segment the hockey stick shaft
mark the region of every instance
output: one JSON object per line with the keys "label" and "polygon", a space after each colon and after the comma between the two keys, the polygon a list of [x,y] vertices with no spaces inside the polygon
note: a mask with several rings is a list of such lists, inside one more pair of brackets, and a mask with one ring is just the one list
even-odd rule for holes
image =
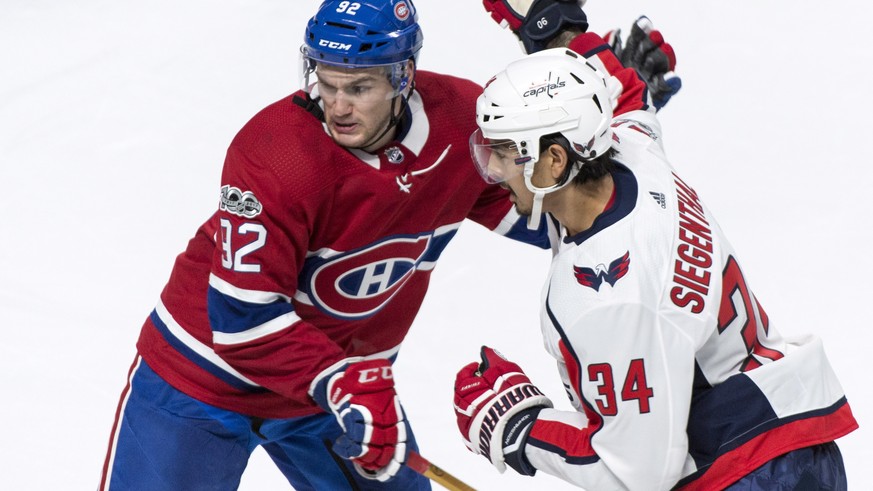
{"label": "hockey stick shaft", "polygon": [[460,480],[427,460],[415,451],[411,451],[407,459],[406,465],[416,472],[439,484],[449,491],[475,491],[475,489]]}

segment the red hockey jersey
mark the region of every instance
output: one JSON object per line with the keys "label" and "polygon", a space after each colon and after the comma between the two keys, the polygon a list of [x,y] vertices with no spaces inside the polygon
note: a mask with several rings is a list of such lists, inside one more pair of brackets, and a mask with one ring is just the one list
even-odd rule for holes
{"label": "red hockey jersey", "polygon": [[[482,91],[478,85],[459,78],[418,71],[408,110],[410,125],[402,137],[374,154],[339,147],[313,115],[288,97],[264,109],[243,127],[229,147],[223,172],[219,209],[198,231],[176,263],[158,304],[144,324],[137,347],[146,362],[168,383],[194,398],[225,409],[265,418],[297,417],[320,411],[307,393],[311,381],[321,372],[348,357],[393,357],[411,325],[425,295],[430,275],[440,255],[465,219],[470,219],[502,235],[549,248],[546,220],[538,231],[529,231],[510,204],[506,190],[483,183],[469,157],[468,139],[475,129],[475,100]],[[596,34],[582,34],[571,47],[590,56],[602,51],[605,67],[623,86],[616,113],[645,108],[645,88],[632,69],[623,69]]]}
{"label": "red hockey jersey", "polygon": [[376,155],[337,146],[318,120],[288,97],[264,109],[243,127],[230,145],[223,171],[219,210],[201,227],[177,261],[157,306],[145,323],[137,346],[141,355],[158,374],[177,389],[209,404],[259,417],[295,417],[320,411],[306,393],[315,374],[341,360],[353,356],[393,356],[408,331],[426,292],[430,274],[444,248],[466,217],[505,235],[525,235],[533,241],[507,199],[506,191],[481,181],[469,159],[468,138],[475,129],[474,101],[482,89],[470,81],[419,71],[409,105],[410,126],[402,140],[387,145]]}

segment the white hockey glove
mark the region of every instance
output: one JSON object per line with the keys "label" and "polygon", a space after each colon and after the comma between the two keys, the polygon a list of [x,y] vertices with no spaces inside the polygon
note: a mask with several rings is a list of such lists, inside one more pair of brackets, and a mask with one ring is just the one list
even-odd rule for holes
{"label": "white hockey glove", "polygon": [[391,479],[401,468],[407,457],[407,446],[408,425],[394,387],[391,363],[385,359],[359,361],[352,359],[338,368],[331,367],[315,378],[310,388],[310,395],[326,411],[334,414],[344,433],[333,445],[333,450],[340,456],[351,460],[359,474],[369,479],[383,481]]}
{"label": "white hockey glove", "polygon": [[617,29],[609,32],[605,37],[616,56],[625,67],[634,68],[646,83],[656,110],[660,110],[681,88],[681,79],[673,73],[676,63],[676,57],[673,47],[665,41],[660,31],[654,29],[651,21],[644,15],[635,20],[628,38],[622,45],[621,30]]}
{"label": "white hockey glove", "polygon": [[588,29],[587,17],[582,8],[587,0],[483,0],[483,5],[495,21],[503,27],[509,27],[521,42],[525,52],[529,54],[546,49],[548,43],[563,30],[574,27],[584,32]]}
{"label": "white hockey glove", "polygon": [[454,403],[458,426],[466,445],[473,453],[484,455],[502,474],[508,465],[523,475],[534,475],[536,470],[527,459],[524,453],[527,437],[540,410],[552,406],[552,402],[533,385],[519,366],[503,358],[496,350],[483,346],[481,350],[481,363],[473,362],[462,368],[456,376]]}

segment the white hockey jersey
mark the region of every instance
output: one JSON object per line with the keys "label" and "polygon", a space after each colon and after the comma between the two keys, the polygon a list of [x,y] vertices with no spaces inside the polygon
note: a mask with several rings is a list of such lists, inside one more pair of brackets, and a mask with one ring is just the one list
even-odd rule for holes
{"label": "white hockey jersey", "polygon": [[818,338],[782,339],[747,284],[740,263],[708,208],[667,162],[661,145],[659,123],[649,112],[633,111],[614,121],[618,168],[614,174],[615,194],[610,205],[588,231],[561,238],[543,291],[541,321],[546,348],[558,361],[559,369],[578,412],[543,409],[527,438],[526,455],[535,468],[591,490],[721,489],[773,458],[795,449],[833,440],[858,428],[845,397]]}

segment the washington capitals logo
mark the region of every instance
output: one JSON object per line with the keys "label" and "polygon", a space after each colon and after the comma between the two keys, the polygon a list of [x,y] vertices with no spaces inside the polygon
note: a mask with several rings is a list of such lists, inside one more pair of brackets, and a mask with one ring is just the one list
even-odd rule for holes
{"label": "washington capitals logo", "polygon": [[623,256],[611,262],[607,269],[603,264],[598,264],[595,268],[591,268],[579,266],[574,266],[574,272],[578,283],[582,285],[598,291],[604,280],[613,288],[618,280],[625,276],[628,271],[630,260],[628,251]]}
{"label": "washington capitals logo", "polygon": [[613,122],[611,126],[614,128],[616,128],[624,125],[631,129],[643,134],[654,140],[658,140],[658,134],[649,126],[634,120],[622,119],[618,119]]}
{"label": "washington capitals logo", "polygon": [[558,76],[553,82],[549,73],[549,79],[541,83],[531,85],[529,89],[523,93],[522,97],[526,98],[529,97],[538,97],[543,94],[544,94],[550,98],[554,97],[552,93],[554,90],[556,95],[560,90],[562,88],[566,86],[566,81],[561,80]]}

